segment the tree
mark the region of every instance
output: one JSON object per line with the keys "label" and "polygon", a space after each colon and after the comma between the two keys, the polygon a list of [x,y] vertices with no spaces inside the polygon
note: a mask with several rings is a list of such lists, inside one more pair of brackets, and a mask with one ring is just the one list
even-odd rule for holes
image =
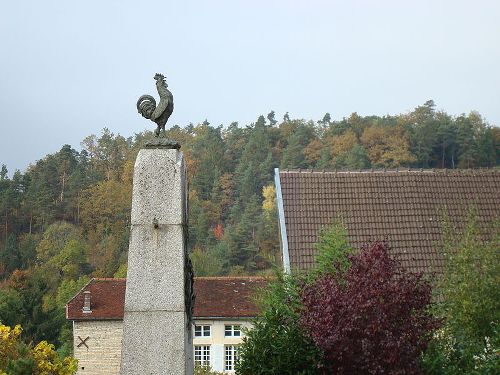
{"label": "tree", "polygon": [[305,159],[309,165],[312,165],[317,166],[318,163],[325,149],[325,147],[321,139],[317,138],[313,138],[309,144],[305,147],[303,152],[304,154]]}
{"label": "tree", "polygon": [[349,243],[347,230],[340,222],[334,221],[331,225],[324,228],[319,232],[318,240],[315,244],[314,247],[316,251],[315,262],[315,267],[312,272],[314,278],[327,274],[335,274],[339,272],[344,273],[348,270],[350,263],[348,256],[353,253],[353,248]]}
{"label": "tree", "polygon": [[[309,276],[284,274],[276,271],[275,279],[270,280],[266,289],[259,291],[258,300],[261,313],[259,317],[254,320],[252,329],[248,331],[240,348],[240,362],[237,368],[237,374],[317,374],[322,372],[322,354],[307,335],[299,323],[300,315],[303,309],[300,299],[301,291],[305,283],[315,279],[320,275],[330,272],[337,265],[342,265],[341,270],[348,267],[348,255],[353,251],[348,242],[346,229],[338,223],[334,223],[321,231],[316,248],[317,255],[316,260],[317,267]],[[270,199],[268,192],[272,187],[268,187],[263,193],[268,197],[264,210],[270,214],[267,210],[271,208]]]}
{"label": "tree", "polygon": [[90,255],[90,260],[92,264],[101,270],[103,276],[111,276],[117,270],[128,247],[128,242],[131,201],[131,186],[130,184],[112,180],[107,181],[103,181],[85,190],[82,195],[84,200],[81,206],[81,226],[91,248]]}
{"label": "tree", "polygon": [[24,343],[19,339],[22,332],[21,326],[17,325],[13,328],[4,325],[0,323],[0,375],[22,375],[26,374],[43,375],[71,375],[77,372],[77,361],[70,357],[60,358],[53,345],[43,340],[33,347]]}
{"label": "tree", "polygon": [[196,136],[193,141],[189,156],[194,160],[194,167],[192,183],[192,189],[196,190],[201,199],[208,199],[217,180],[220,176],[221,172],[225,170],[224,163],[225,144],[222,139],[221,128],[214,128],[204,123],[198,126],[194,129]]}
{"label": "tree", "polygon": [[270,281],[267,287],[259,293],[260,301],[261,316],[253,321],[253,328],[245,332],[245,336],[239,350],[240,360],[236,367],[236,373],[240,375],[256,375],[315,374],[319,373],[318,365],[321,361],[321,353],[307,337],[298,323],[301,309],[298,280],[289,275],[277,273],[276,278]]}
{"label": "tree", "polygon": [[331,137],[333,163],[336,168],[361,169],[369,168],[370,163],[366,154],[365,148],[359,144],[356,134],[351,130],[347,130],[345,133]]}
{"label": "tree", "polygon": [[5,164],[2,164],[0,172],[0,180],[6,180],[7,178],[8,170]]}
{"label": "tree", "polygon": [[37,257],[40,262],[46,262],[53,257],[60,254],[69,241],[79,239],[79,231],[77,227],[67,222],[55,222],[48,227],[43,236],[36,249],[37,253]]}
{"label": "tree", "polygon": [[317,121],[317,122],[325,127],[329,126],[331,121],[331,117],[330,113],[326,112],[322,119]]}
{"label": "tree", "polygon": [[430,372],[442,374],[455,374],[459,373],[476,374],[494,374],[500,367],[500,358],[497,353],[500,342],[500,254],[500,229],[498,225],[494,227],[492,233],[480,233],[478,223],[479,217],[471,211],[468,222],[462,233],[458,233],[448,223],[445,227],[445,253],[447,260],[445,271],[438,285],[437,294],[438,303],[434,312],[444,320],[443,326],[434,337],[429,350],[424,357],[426,366]]}
{"label": "tree", "polygon": [[367,156],[366,151],[364,147],[357,142],[347,153],[343,155],[342,163],[349,169],[366,169],[370,167],[370,162]]}
{"label": "tree", "polygon": [[223,272],[224,264],[224,260],[219,258],[219,253],[213,250],[208,250],[204,251],[200,248],[196,248],[191,252],[190,256],[191,262],[192,260],[194,274],[197,276],[220,276]]}
{"label": "tree", "polygon": [[437,165],[442,168],[450,167],[455,169],[457,143],[456,145],[456,126],[450,116],[443,112],[439,112],[435,115],[438,122],[436,133],[437,137],[436,150],[435,154],[440,157]]}
{"label": "tree", "polygon": [[374,166],[381,167],[388,167],[392,168],[410,164],[415,161],[415,157],[410,151],[409,143],[406,136],[401,128],[393,128],[372,126],[364,130],[361,140],[368,154],[370,161]]}
{"label": "tree", "polygon": [[306,123],[303,121],[294,121],[286,123],[286,126],[282,126],[283,133],[285,134],[290,131],[290,133],[286,138],[286,146],[283,151],[281,162],[281,168],[304,168],[308,166],[304,152],[306,147],[314,137],[314,126],[312,122]]}
{"label": "tree", "polygon": [[275,126],[277,122],[277,120],[275,120],[275,112],[273,109],[267,116],[267,118],[269,122],[270,126]]}
{"label": "tree", "polygon": [[427,346],[430,332],[437,327],[438,321],[427,312],[431,297],[431,285],[418,274],[408,272],[396,261],[389,257],[387,244],[376,242],[358,254],[349,256],[350,266],[347,271],[326,274],[304,288],[301,296],[304,307],[301,311],[300,321],[305,331],[323,352],[329,373],[342,374],[420,374],[420,354]]}
{"label": "tree", "polygon": [[277,259],[276,258],[279,251],[279,238],[278,219],[276,197],[276,191],[274,185],[268,185],[263,188],[262,195],[264,199],[262,204],[263,220],[260,232],[260,238],[259,253],[262,265],[259,264],[259,268],[270,268],[270,264],[276,264]]}
{"label": "tree", "polygon": [[428,100],[422,105],[417,107],[408,117],[411,148],[413,154],[416,158],[417,163],[421,166],[427,168],[431,166],[433,157],[433,150],[436,144],[438,126],[435,117],[435,104],[433,100]]}
{"label": "tree", "polygon": [[7,275],[11,273],[16,269],[20,268],[22,263],[20,254],[18,249],[16,235],[12,232],[7,238],[4,249],[0,249],[0,264],[3,265],[4,273],[5,271]]}
{"label": "tree", "polygon": [[241,217],[239,221],[233,225],[229,226],[224,236],[224,239],[227,245],[232,265],[238,265],[242,266],[248,271],[253,271],[256,267],[255,263],[258,252],[258,248],[260,240],[259,231],[262,223],[261,218],[261,206],[257,195],[252,195],[242,213],[238,213]]}
{"label": "tree", "polygon": [[481,117],[476,113],[472,113],[467,116],[462,115],[456,119],[457,127],[458,158],[458,165],[462,168],[471,168],[476,166],[478,152],[476,139],[477,135],[477,130],[481,121]]}

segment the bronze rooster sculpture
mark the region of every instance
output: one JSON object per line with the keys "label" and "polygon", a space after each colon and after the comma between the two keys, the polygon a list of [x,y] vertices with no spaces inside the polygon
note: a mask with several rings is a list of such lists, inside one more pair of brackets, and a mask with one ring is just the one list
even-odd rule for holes
{"label": "bronze rooster sculpture", "polygon": [[137,110],[145,118],[149,119],[157,124],[157,128],[155,131],[155,136],[159,137],[161,129],[165,133],[165,126],[169,118],[173,111],[174,106],[172,93],[168,90],[168,86],[163,75],[158,73],[156,73],[154,77],[157,89],[160,99],[158,106],[156,106],[156,102],[153,96],[149,95],[142,95],[137,102]]}

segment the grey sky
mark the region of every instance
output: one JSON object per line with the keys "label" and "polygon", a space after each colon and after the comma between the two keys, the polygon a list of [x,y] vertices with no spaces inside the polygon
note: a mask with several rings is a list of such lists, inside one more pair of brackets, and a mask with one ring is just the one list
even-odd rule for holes
{"label": "grey sky", "polygon": [[0,6],[0,163],[7,164],[10,171],[21,169],[68,143],[79,150],[82,138],[108,127],[114,133],[130,136],[154,125],[137,114],[135,104],[138,97],[147,93],[156,95],[153,76],[157,72],[164,73],[175,98],[175,109],[169,123],[183,126],[207,119],[215,125],[238,121],[242,126],[256,120],[257,116],[275,110],[280,119],[287,110],[294,118],[319,119],[328,111],[337,120],[355,111],[362,115],[404,113],[432,98],[440,109],[454,115],[477,109],[490,124],[500,125],[500,1],[494,0],[342,1],[242,0],[178,1],[50,1],[4,1]]}

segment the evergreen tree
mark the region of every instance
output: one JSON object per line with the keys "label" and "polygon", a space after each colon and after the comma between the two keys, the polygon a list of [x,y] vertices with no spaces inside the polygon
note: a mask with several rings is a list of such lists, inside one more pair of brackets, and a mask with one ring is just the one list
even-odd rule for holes
{"label": "evergreen tree", "polygon": [[22,262],[19,250],[18,250],[16,234],[12,233],[8,237],[6,242],[4,248],[0,250],[0,270],[3,270],[4,276],[9,275],[15,270],[21,268]]}

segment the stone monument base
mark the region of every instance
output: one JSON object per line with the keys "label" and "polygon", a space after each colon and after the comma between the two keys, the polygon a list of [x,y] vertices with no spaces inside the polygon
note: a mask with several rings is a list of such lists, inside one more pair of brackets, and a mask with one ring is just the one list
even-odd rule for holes
{"label": "stone monument base", "polygon": [[120,375],[193,375],[193,369],[191,325],[192,293],[192,272],[186,250],[186,236],[187,198],[184,161],[182,154],[178,149],[154,148],[140,150],[134,168],[131,226],[131,234],[128,259],[128,268],[125,300],[123,342]]}

